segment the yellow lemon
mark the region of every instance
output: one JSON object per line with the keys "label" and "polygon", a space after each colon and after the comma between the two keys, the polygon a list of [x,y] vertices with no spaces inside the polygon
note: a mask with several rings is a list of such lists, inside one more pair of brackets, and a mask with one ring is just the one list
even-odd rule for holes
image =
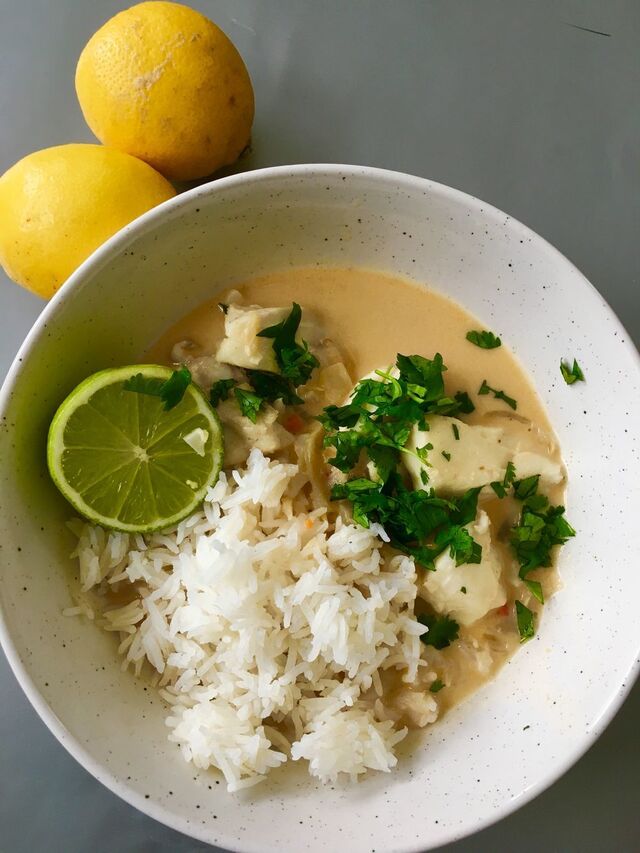
{"label": "yellow lemon", "polygon": [[88,125],[100,141],[144,160],[170,179],[187,180],[203,177],[235,161],[248,142],[254,113],[254,98],[250,77],[240,55],[225,33],[203,15],[185,6],[170,2],[144,2],[114,16],[89,40],[78,61],[75,82],[80,105]]}
{"label": "yellow lemon", "polygon": [[23,158],[0,177],[0,263],[11,278],[44,298],[49,298],[84,259],[110,236],[144,212],[176,194],[168,181],[147,164],[127,154],[97,145],[69,144],[38,151]]}

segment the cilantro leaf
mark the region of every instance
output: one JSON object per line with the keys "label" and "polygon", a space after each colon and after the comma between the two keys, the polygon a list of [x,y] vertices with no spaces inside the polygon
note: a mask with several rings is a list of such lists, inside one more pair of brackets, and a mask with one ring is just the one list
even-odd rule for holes
{"label": "cilantro leaf", "polygon": [[493,481],[489,484],[497,496],[501,499],[505,498],[507,493],[501,481]]}
{"label": "cilantro leaf", "polygon": [[335,450],[335,455],[330,461],[331,465],[345,473],[350,470],[358,463],[362,449],[367,445],[367,437],[365,433],[356,429],[344,429],[331,434],[325,434],[323,441],[324,447],[333,447]]}
{"label": "cilantro leaf", "polygon": [[437,353],[432,360],[416,355],[406,356],[399,354],[397,356],[396,365],[400,373],[400,378],[406,381],[409,385],[413,385],[423,389],[422,400],[427,401],[433,401],[444,395],[444,382],[442,374],[446,370],[441,353]]}
{"label": "cilantro leaf", "polygon": [[527,574],[537,568],[551,566],[551,550],[556,545],[564,545],[576,532],[564,517],[564,506],[552,506],[544,495],[537,495],[539,474],[514,483],[514,495],[524,503],[519,521],[510,531],[510,541],[520,565],[519,577],[526,579]]}
{"label": "cilantro leaf", "polygon": [[419,566],[428,571],[435,571],[434,559],[438,554],[432,546],[424,545],[415,545],[401,544],[392,541],[392,545],[402,551],[406,554],[413,557],[415,561]]}
{"label": "cilantro leaf", "polygon": [[366,478],[355,478],[344,483],[340,483],[333,486],[331,493],[331,500],[347,499],[354,500],[360,494],[368,492],[380,492],[380,484]]}
{"label": "cilantro leaf", "polygon": [[488,349],[496,348],[501,346],[501,339],[493,334],[491,331],[472,331],[467,332],[466,339],[473,344],[481,348]]}
{"label": "cilantro leaf", "polygon": [[518,499],[523,501],[537,493],[540,475],[533,475],[526,478],[514,482],[514,496]]}
{"label": "cilantro leaf", "polygon": [[332,488],[330,496],[332,500],[341,500],[346,499],[351,501],[354,521],[364,527],[368,529],[370,520],[380,520],[386,517],[385,510],[388,498],[381,494],[381,484],[365,478],[356,478],[345,483],[336,485]]}
{"label": "cilantro leaf", "polygon": [[486,395],[491,392],[495,398],[503,401],[514,410],[518,409],[516,400],[506,394],[504,391],[495,389],[487,384],[486,380],[483,380],[482,384],[478,392],[479,395]]}
{"label": "cilantro leaf", "polygon": [[236,385],[236,381],[233,379],[220,379],[211,386],[209,397],[210,403],[214,408],[222,401],[227,399],[232,388]]}
{"label": "cilantro leaf", "polygon": [[420,447],[416,447],[415,454],[419,460],[425,465],[429,467],[432,467],[428,460],[428,455],[429,451],[433,449],[433,443],[428,443]]}
{"label": "cilantro leaf", "polygon": [[417,541],[424,542],[439,527],[447,523],[449,515],[448,502],[421,490],[416,492],[402,491],[397,494],[391,506],[392,514],[387,520],[387,524],[395,539],[402,543]]}
{"label": "cilantro leaf", "polygon": [[445,528],[435,538],[435,543],[436,547],[445,547],[449,546],[450,552],[450,556],[456,560],[456,566],[469,563],[480,563],[482,556],[482,546],[474,540],[467,529],[456,525]]}
{"label": "cilantro leaf", "polygon": [[324,408],[323,413],[318,416],[318,421],[324,426],[326,430],[354,427],[360,417],[361,411],[360,407],[356,404],[352,402],[344,406],[331,405]]}
{"label": "cilantro leaf", "polygon": [[429,691],[432,693],[437,693],[446,686],[444,682],[441,679],[437,678],[430,684]]}
{"label": "cilantro leaf", "polygon": [[141,372],[124,381],[123,386],[124,390],[130,391],[160,398],[163,402],[165,411],[169,411],[180,403],[191,381],[191,372],[184,366],[174,371],[166,381],[158,378],[145,377]]}
{"label": "cilantro leaf", "polygon": [[507,495],[507,489],[513,484],[516,474],[515,466],[511,460],[506,465],[505,474],[502,481],[494,481],[489,484],[498,497],[502,499]]}
{"label": "cilantro leaf", "polygon": [[[415,424],[422,431],[428,430],[427,413],[454,414],[473,411],[474,407],[466,392],[459,392],[454,398],[444,395],[443,373],[446,369],[440,353],[429,359],[416,355],[406,356],[398,353],[396,366],[399,374],[397,378],[389,371],[376,371],[380,379],[368,378],[358,383],[347,405],[326,407],[318,418],[325,428],[324,447],[334,447],[336,452],[330,463],[344,472],[351,470],[360,458],[361,451],[366,450],[370,458],[373,447],[384,447],[407,453],[412,453],[426,465],[428,444],[414,451],[405,448]],[[387,466],[386,474],[391,473]]]}
{"label": "cilantro leaf", "polygon": [[160,396],[163,401],[167,411],[178,405],[182,399],[191,381],[191,372],[184,366],[172,373],[171,377],[165,382],[161,391]]}
{"label": "cilantro leaf", "polygon": [[458,392],[453,396],[458,406],[458,412],[465,414],[470,414],[475,410],[475,406],[471,400],[467,392]]}
{"label": "cilantro leaf", "polygon": [[441,455],[445,458],[446,461],[450,461],[451,459],[451,453],[450,453],[446,451],[441,451]]}
{"label": "cilantro leaf", "polygon": [[520,642],[523,643],[530,639],[535,635],[534,618],[534,613],[520,601],[516,599],[515,604],[517,625],[520,636]]}
{"label": "cilantro leaf", "polygon": [[290,314],[282,322],[259,331],[257,336],[272,339],[272,344],[276,359],[283,376],[290,380],[296,386],[307,382],[313,370],[319,366],[318,360],[310,351],[305,340],[299,345],[296,340],[296,334],[301,320],[302,312],[299,304],[294,302]]}
{"label": "cilantro leaf", "polygon": [[296,394],[291,381],[280,375],[258,370],[245,370],[247,378],[252,390],[236,388],[237,382],[233,379],[221,379],[214,383],[210,391],[210,402],[213,407],[217,406],[219,402],[227,399],[232,389],[235,389],[234,394],[243,414],[255,423],[260,409],[264,402],[273,402],[281,398],[286,405],[302,403],[302,399]]}
{"label": "cilantro leaf", "polygon": [[481,562],[482,548],[471,536],[464,526],[475,518],[480,488],[471,489],[457,500],[445,500],[426,490],[409,491],[404,486],[400,477],[394,473],[383,483],[364,478],[355,478],[332,488],[331,495],[332,500],[351,500],[354,521],[367,528],[372,521],[382,524],[389,534],[395,547],[411,555],[427,570],[432,570],[437,556],[448,547],[457,565]]}
{"label": "cilantro leaf", "polygon": [[459,633],[459,626],[457,622],[447,616],[437,616],[430,614],[418,615],[418,621],[429,629],[427,633],[421,635],[420,638],[425,645],[430,645],[439,650],[446,648],[454,641],[458,639]]}
{"label": "cilantro leaf", "polygon": [[[325,429],[323,445],[334,450],[330,464],[347,474],[366,456],[376,472],[369,480],[359,477],[333,488],[332,497],[351,501],[354,520],[365,527],[374,522],[384,525],[394,547],[412,556],[424,569],[433,570],[435,558],[447,548],[457,564],[481,561],[482,548],[464,527],[476,518],[479,488],[471,489],[456,500],[443,500],[428,488],[429,451],[434,447],[429,441],[414,449],[406,446],[415,427],[422,432],[429,432],[429,414],[454,414],[473,411],[474,407],[466,392],[460,392],[453,397],[445,395],[443,375],[446,368],[439,353],[432,360],[422,356],[398,354],[396,362],[397,376],[390,370],[376,370],[377,377],[359,381],[346,406],[327,406],[319,418]],[[412,454],[422,463],[420,478],[424,487],[409,492],[397,470],[401,453]],[[454,438],[460,439],[458,425],[452,423]],[[442,456],[449,461],[452,454],[443,450]]]}
{"label": "cilantro leaf", "polygon": [[248,369],[246,372],[249,383],[252,387],[255,393],[267,402],[272,402],[281,399],[285,405],[292,405],[304,403],[302,398],[297,395],[294,389],[292,382],[284,376],[264,371],[254,370]]}
{"label": "cilantro leaf", "polygon": [[537,600],[542,604],[544,604],[544,597],[541,583],[538,581],[525,578],[524,581],[525,584],[529,589]]}
{"label": "cilantro leaf", "polygon": [[573,365],[570,367],[568,362],[561,360],[560,367],[561,374],[567,385],[571,385],[578,381],[585,381],[584,375],[576,359],[573,360]]}
{"label": "cilantro leaf", "polygon": [[249,390],[236,387],[233,391],[242,414],[248,418],[253,423],[257,423],[257,417],[263,402],[261,397]]}
{"label": "cilantro leaf", "polygon": [[304,340],[302,346],[284,347],[280,352],[280,360],[279,362],[283,375],[290,379],[296,386],[306,383],[309,379],[314,369],[319,366],[319,361],[309,350],[307,342]]}
{"label": "cilantro leaf", "polygon": [[482,487],[474,487],[467,490],[456,502],[456,507],[452,514],[452,519],[455,524],[462,526],[470,523],[476,518],[478,498]]}
{"label": "cilantro leaf", "polygon": [[373,464],[377,477],[381,483],[385,483],[396,469],[399,455],[396,449],[389,447],[374,445],[368,448],[369,459]]}
{"label": "cilantro leaf", "polygon": [[503,481],[503,485],[507,488],[514,482],[516,474],[515,466],[511,460],[507,462],[507,464]]}
{"label": "cilantro leaf", "polygon": [[452,424],[452,429],[454,436],[455,440],[458,441],[460,440],[459,431],[457,424]]}

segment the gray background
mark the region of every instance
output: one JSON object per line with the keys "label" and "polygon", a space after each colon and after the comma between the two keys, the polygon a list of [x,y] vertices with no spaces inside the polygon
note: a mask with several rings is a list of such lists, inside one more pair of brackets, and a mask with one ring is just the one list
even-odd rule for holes
{"label": "gray background", "polygon": [[[257,107],[253,152],[243,167],[303,162],[364,163],[426,176],[477,195],[517,217],[556,245],[587,275],[623,320],[637,344],[640,339],[640,289],[638,281],[638,238],[640,234],[640,109],[640,0],[381,0],[374,2],[350,0],[203,0],[193,4],[213,18],[232,38],[245,58],[255,84]],[[86,853],[212,850],[167,829],[135,811],[97,783],[65,753],[34,714],[0,654],[0,852]],[[34,148],[91,139],[73,93],[75,60],[88,38],[109,16],[130,3],[101,0],[0,0],[0,172]],[[636,687],[600,742],[562,779],[525,808],[485,832],[446,848],[451,853],[475,851],[639,851],[638,799],[640,794],[640,684]],[[7,281],[0,273],[0,376],[44,304]],[[584,637],[586,654],[598,637]]]}

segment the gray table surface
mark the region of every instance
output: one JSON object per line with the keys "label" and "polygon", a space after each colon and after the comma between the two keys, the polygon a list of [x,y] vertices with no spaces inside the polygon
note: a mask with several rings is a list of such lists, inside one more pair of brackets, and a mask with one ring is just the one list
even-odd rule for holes
{"label": "gray table surface", "polygon": [[[577,264],[619,314],[637,344],[640,340],[640,298],[638,240],[640,233],[640,109],[640,0],[315,0],[202,0],[193,4],[213,18],[234,40],[248,64],[256,89],[257,111],[250,168],[297,162],[334,162],[368,164],[425,176],[465,190],[500,207],[538,231]],[[0,853],[99,853],[181,852],[214,849],[175,833],[130,808],[89,776],[51,736],[22,694],[4,658],[0,655]],[[0,0],[0,172],[33,149],[66,142],[91,140],[73,93],[75,60],[86,41],[104,20],[130,3],[106,0]],[[640,851],[640,736],[640,684],[636,686],[608,730],[581,761],[547,792],[499,824],[445,849],[453,853],[496,851]],[[7,281],[0,273],[0,377],[44,304]]]}

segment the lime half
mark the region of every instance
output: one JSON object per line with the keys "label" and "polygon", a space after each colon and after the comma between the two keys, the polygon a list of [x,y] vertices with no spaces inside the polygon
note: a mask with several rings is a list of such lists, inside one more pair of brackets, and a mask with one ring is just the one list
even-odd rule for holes
{"label": "lime half", "polygon": [[193,512],[203,500],[208,488],[217,480],[223,459],[223,435],[219,419],[198,387],[190,383],[180,402],[167,412],[160,398],[123,389],[123,383],[140,372],[145,378],[167,380],[173,375],[170,369],[156,365],[135,365],[101,371],[84,380],[62,403],[50,426],[47,450],[48,467],[54,483],[79,513],[92,522],[112,529],[129,532],[148,532],[169,528]]}

